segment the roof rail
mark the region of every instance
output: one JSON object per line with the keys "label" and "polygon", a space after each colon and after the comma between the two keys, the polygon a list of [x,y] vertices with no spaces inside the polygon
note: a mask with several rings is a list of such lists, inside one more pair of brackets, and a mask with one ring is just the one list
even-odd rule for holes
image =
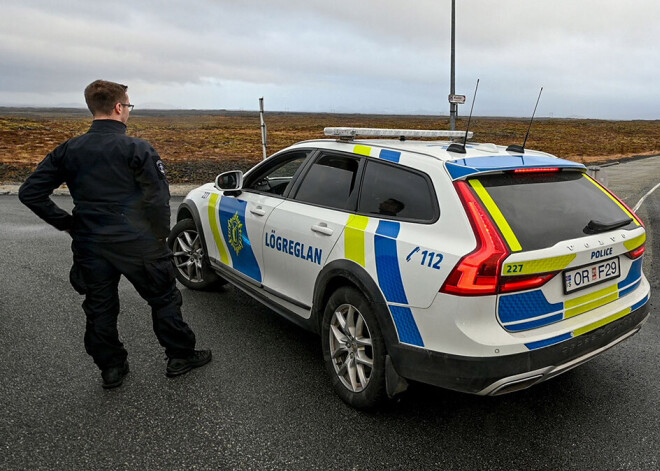
{"label": "roof rail", "polygon": [[[396,129],[366,128],[340,127],[326,127],[324,130],[325,135],[337,137],[341,140],[352,140],[357,136],[385,137],[396,138],[403,140],[407,138],[413,138],[417,137],[426,138],[465,138],[465,131],[433,130]],[[467,139],[472,138],[473,133],[468,131]]]}

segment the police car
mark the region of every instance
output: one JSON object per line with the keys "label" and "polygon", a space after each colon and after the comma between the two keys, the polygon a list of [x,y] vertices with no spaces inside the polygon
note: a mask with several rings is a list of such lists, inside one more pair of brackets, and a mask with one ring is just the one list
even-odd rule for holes
{"label": "police car", "polygon": [[[408,379],[479,395],[497,395],[525,388],[574,368],[636,333],[648,317],[649,284],[642,271],[646,235],[643,223],[619,198],[588,175],[583,165],[517,146],[506,148],[490,144],[452,144],[451,139],[466,137],[463,132],[328,128],[324,132],[332,138],[300,142],[273,155],[243,175],[241,171],[222,173],[215,181],[191,191],[180,206],[169,240],[182,285],[198,290],[228,281],[283,316],[321,336],[324,361],[337,394],[346,402],[358,408],[374,406],[406,389]],[[360,134],[373,139],[356,139]]]}

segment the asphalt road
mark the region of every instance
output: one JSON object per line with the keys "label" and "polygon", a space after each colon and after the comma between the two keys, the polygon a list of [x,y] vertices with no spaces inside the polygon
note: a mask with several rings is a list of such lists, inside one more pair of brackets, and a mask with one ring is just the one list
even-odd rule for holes
{"label": "asphalt road", "polygon": [[[213,348],[214,360],[208,366],[176,379],[165,378],[165,357],[151,330],[149,310],[130,285],[122,280],[120,330],[130,356],[131,372],[121,389],[103,391],[100,376],[82,345],[84,322],[80,297],[70,288],[67,275],[71,260],[68,236],[44,225],[10,194],[0,198],[0,335],[0,470],[203,469],[332,469],[558,470],[656,470],[660,468],[660,322],[659,317],[660,189],[646,198],[639,211],[649,232],[644,270],[652,285],[651,318],[638,335],[575,370],[527,390],[500,397],[476,397],[415,383],[399,401],[381,412],[364,413],[348,408],[334,394],[324,371],[319,338],[296,327],[231,287],[211,294],[183,289],[185,317],[197,333],[199,347]],[[632,206],[660,181],[660,156],[622,164],[608,170],[610,186]],[[55,196],[56,203],[70,209],[71,199]]]}

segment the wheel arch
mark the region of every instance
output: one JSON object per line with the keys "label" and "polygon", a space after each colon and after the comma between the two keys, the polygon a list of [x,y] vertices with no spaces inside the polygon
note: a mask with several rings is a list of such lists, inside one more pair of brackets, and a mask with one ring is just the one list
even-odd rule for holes
{"label": "wheel arch", "polygon": [[398,336],[388,306],[380,289],[373,279],[363,267],[354,262],[346,260],[337,260],[330,263],[323,268],[316,280],[314,291],[312,314],[317,332],[321,333],[321,326],[326,305],[332,293],[342,286],[352,286],[362,293],[372,306],[387,346],[398,343]]}
{"label": "wheel arch", "polygon": [[204,251],[204,256],[205,262],[211,266],[208,256],[208,247],[206,242],[200,215],[196,205],[190,200],[186,198],[180,205],[177,211],[176,220],[177,223],[185,219],[192,219],[196,225],[202,244]]}
{"label": "wheel arch", "polygon": [[195,206],[192,207],[185,203],[182,203],[179,207],[177,212],[176,219],[177,223],[184,219],[193,219],[197,226],[198,222],[197,219],[199,218],[198,213],[195,209],[191,209]]}

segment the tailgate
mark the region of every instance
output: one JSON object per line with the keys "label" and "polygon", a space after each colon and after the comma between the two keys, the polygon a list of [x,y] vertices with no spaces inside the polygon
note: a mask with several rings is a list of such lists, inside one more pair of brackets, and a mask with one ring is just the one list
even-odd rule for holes
{"label": "tailgate", "polygon": [[[529,332],[530,337],[545,338],[540,345],[534,339],[529,346],[544,346],[586,333],[626,315],[648,301],[648,284],[643,282],[642,265],[645,230],[634,215],[609,192],[585,174],[573,170],[524,174],[507,173],[476,176],[467,180],[483,202],[512,252],[502,263],[501,271],[503,291],[498,298],[498,321],[508,331],[514,333]],[[530,290],[529,279],[546,279]]]}

